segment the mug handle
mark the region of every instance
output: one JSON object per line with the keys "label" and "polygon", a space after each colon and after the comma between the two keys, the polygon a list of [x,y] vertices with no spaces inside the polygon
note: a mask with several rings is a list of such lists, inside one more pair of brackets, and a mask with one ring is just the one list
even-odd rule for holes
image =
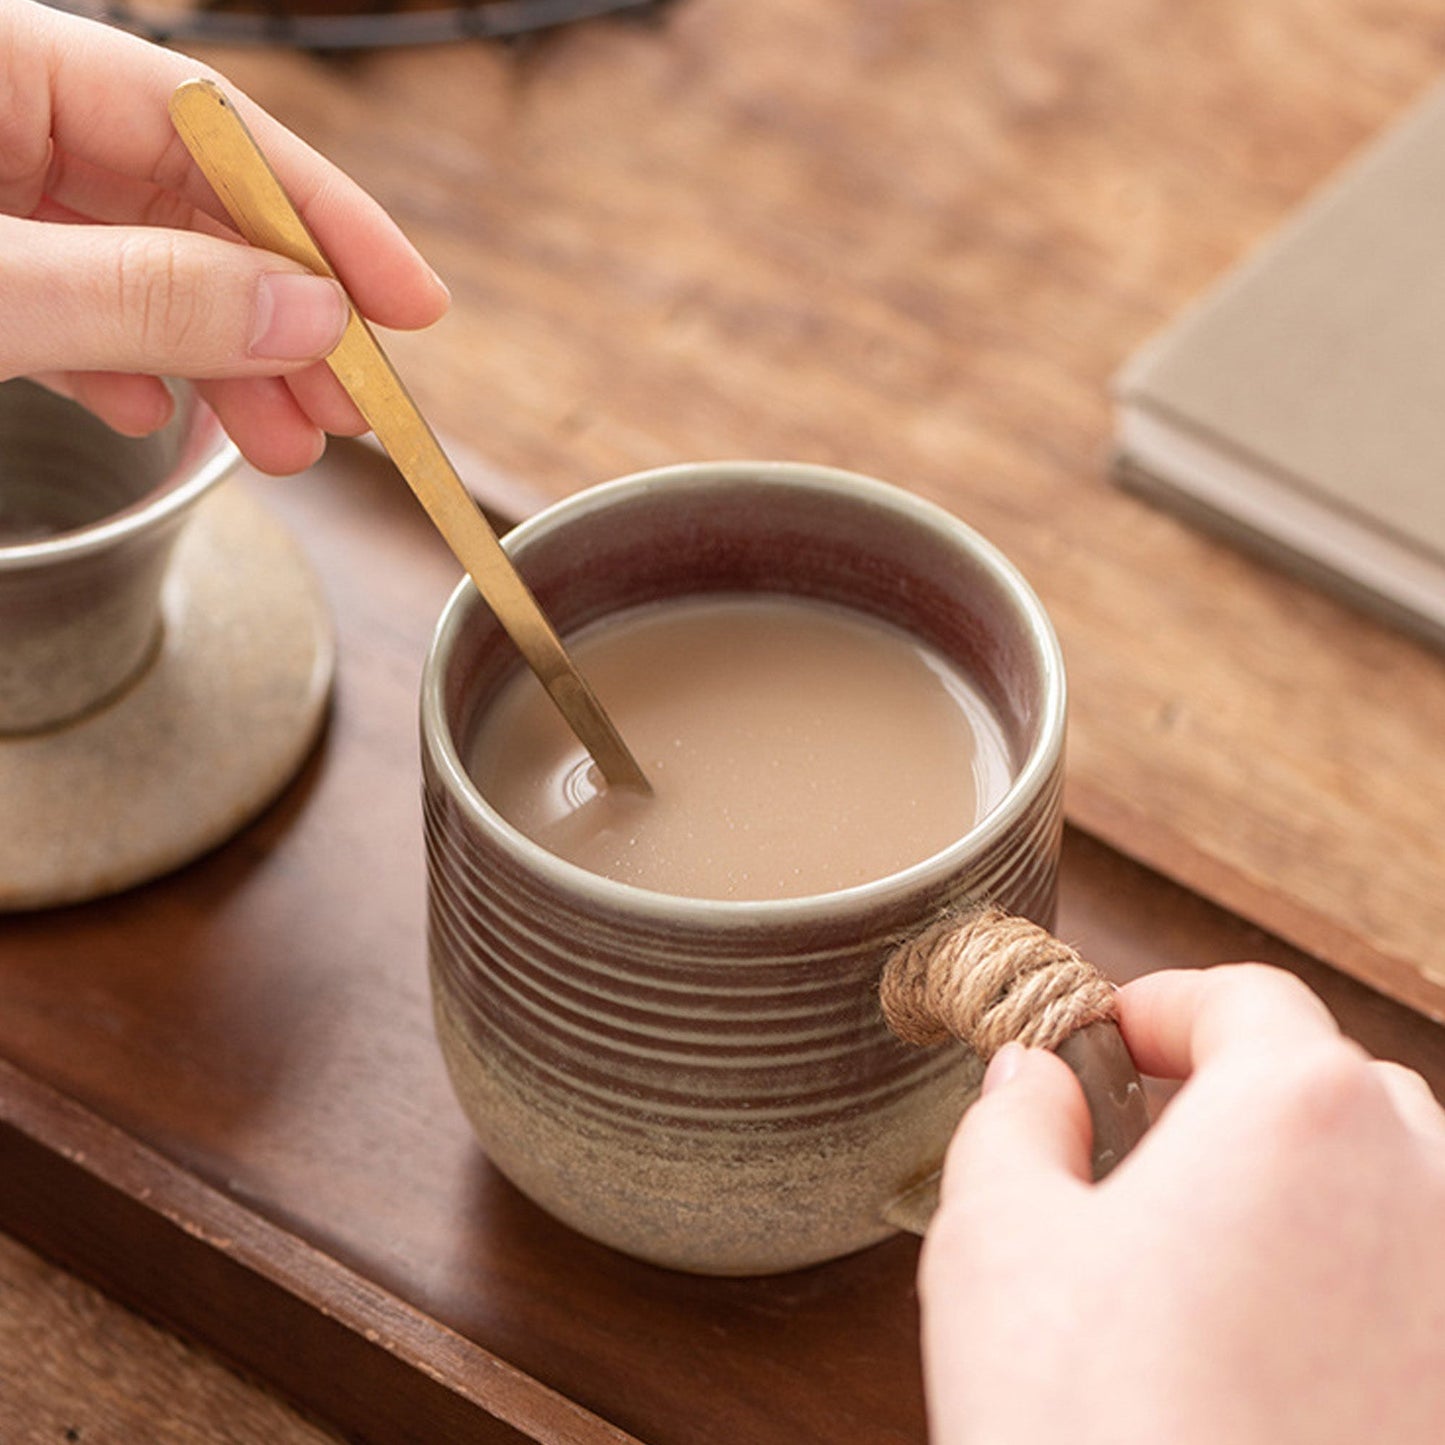
{"label": "mug handle", "polygon": [[[1055,1050],[1080,1079],[1093,1126],[1092,1172],[1096,1181],[1106,1176],[1136,1144],[1149,1125],[1147,1102],[1139,1075],[1115,1021],[1115,988],[1073,950],[1037,925],[989,904],[942,918],[893,951],[880,978],[880,1003],[889,1028],[903,1041],[924,1047],[959,1038],[986,1060],[1009,1040]],[[892,1226],[922,1235],[937,1208],[940,1172],[936,1170],[890,1202],[882,1216]]]}

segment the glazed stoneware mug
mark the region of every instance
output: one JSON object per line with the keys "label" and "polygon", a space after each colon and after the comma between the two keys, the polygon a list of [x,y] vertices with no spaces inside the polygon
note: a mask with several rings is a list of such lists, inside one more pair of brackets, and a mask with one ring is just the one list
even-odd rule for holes
{"label": "glazed stoneware mug", "polygon": [[444,611],[425,666],[421,707],[431,980],[437,1034],[454,1088],[485,1150],[502,1173],[547,1211],[592,1238],[657,1264],[704,1273],[743,1274],[785,1271],[849,1253],[894,1233],[889,1206],[934,1171],[982,1073],[979,1058],[959,1043],[923,1051],[896,1039],[879,1011],[879,974],[894,945],[946,911],[983,898],[1047,928],[1052,921],[1060,843],[1066,684],[1060,651],[1044,608],[1013,566],[979,535],[943,510],[896,488],[849,473],[800,464],[730,463],[668,467],[597,487],[550,508],[509,534],[506,548],[563,636],[622,610],[670,598],[742,591],[801,595],[868,613],[926,642],[963,670],[989,701],[1007,739],[1013,778],[999,802],[953,844],[903,872],[828,894],[753,902],[668,896],[594,875],[549,853],[507,823],[478,791],[463,764],[480,717],[517,664],[512,646],[469,582],[459,586]]}

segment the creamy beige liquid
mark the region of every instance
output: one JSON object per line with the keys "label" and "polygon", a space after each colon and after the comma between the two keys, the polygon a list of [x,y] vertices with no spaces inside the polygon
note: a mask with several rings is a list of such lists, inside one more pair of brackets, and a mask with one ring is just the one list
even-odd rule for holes
{"label": "creamy beige liquid", "polygon": [[656,891],[692,897],[758,900],[826,892],[873,880],[921,861],[957,840],[1002,796],[1011,778],[1003,733],[986,703],[957,668],[906,634],[842,608],[797,599],[766,596],[688,598],[622,613],[578,634],[568,646],[655,788],[652,798],[601,787],[595,768],[529,672],[512,679],[482,720],[466,761],[478,788],[508,821],[550,851],[598,874]]}

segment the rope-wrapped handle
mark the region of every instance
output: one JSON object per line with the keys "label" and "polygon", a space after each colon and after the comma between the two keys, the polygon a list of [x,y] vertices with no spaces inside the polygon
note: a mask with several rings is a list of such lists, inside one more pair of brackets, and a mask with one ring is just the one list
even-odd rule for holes
{"label": "rope-wrapped handle", "polygon": [[1147,1105],[1138,1073],[1116,1025],[1115,989],[1093,966],[1043,928],[989,904],[942,918],[893,951],[880,978],[880,1002],[889,1028],[905,1042],[925,1046],[959,1038],[985,1060],[1010,1040],[1057,1051],[1080,1079],[1093,1123],[1093,1172],[1096,1180],[1105,1176],[1137,1142],[1148,1126]]}

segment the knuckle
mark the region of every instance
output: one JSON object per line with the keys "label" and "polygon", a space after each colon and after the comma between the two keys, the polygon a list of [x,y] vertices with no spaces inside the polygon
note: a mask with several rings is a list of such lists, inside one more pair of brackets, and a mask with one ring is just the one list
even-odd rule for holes
{"label": "knuckle", "polygon": [[1307,1001],[1312,1005],[1319,1006],[1318,997],[1298,976],[1276,965],[1257,962],[1241,962],[1221,966],[1218,971],[1233,985],[1242,989],[1270,992],[1283,998],[1295,1001]]}
{"label": "knuckle", "polygon": [[1380,1083],[1396,1100],[1406,1104],[1416,1118],[1428,1118],[1434,1125],[1445,1125],[1445,1115],[1441,1109],[1445,1106],[1425,1076],[1417,1070],[1398,1062],[1381,1060],[1374,1063],[1372,1069]]}
{"label": "knuckle", "polygon": [[41,200],[55,154],[50,138],[49,99],[36,77],[13,56],[0,47],[0,209],[16,215],[27,215]]}
{"label": "knuckle", "polygon": [[1356,1045],[1341,1037],[1320,1043],[1292,1058],[1283,1073],[1277,1099],[1279,1122],[1295,1136],[1318,1137],[1335,1134],[1357,1121],[1364,1110],[1376,1108],[1382,1102],[1377,1076],[1372,1072],[1367,1054]]}
{"label": "knuckle", "polygon": [[1373,1066],[1380,1076],[1402,1087],[1409,1088],[1433,1099],[1435,1095],[1428,1081],[1420,1071],[1397,1061],[1379,1060]]}
{"label": "knuckle", "polygon": [[146,230],[125,239],[119,249],[115,275],[116,311],[119,323],[158,367],[183,355],[196,340],[204,325],[204,310],[198,288],[185,284],[187,280],[174,238],[167,232]]}
{"label": "knuckle", "polygon": [[1238,1010],[1260,1018],[1268,1016],[1276,1020],[1289,1019],[1293,1027],[1311,1025],[1324,1034],[1338,1036],[1337,1025],[1322,998],[1295,974],[1275,965],[1248,962],[1221,966],[1218,970],[1224,988],[1232,997]]}

